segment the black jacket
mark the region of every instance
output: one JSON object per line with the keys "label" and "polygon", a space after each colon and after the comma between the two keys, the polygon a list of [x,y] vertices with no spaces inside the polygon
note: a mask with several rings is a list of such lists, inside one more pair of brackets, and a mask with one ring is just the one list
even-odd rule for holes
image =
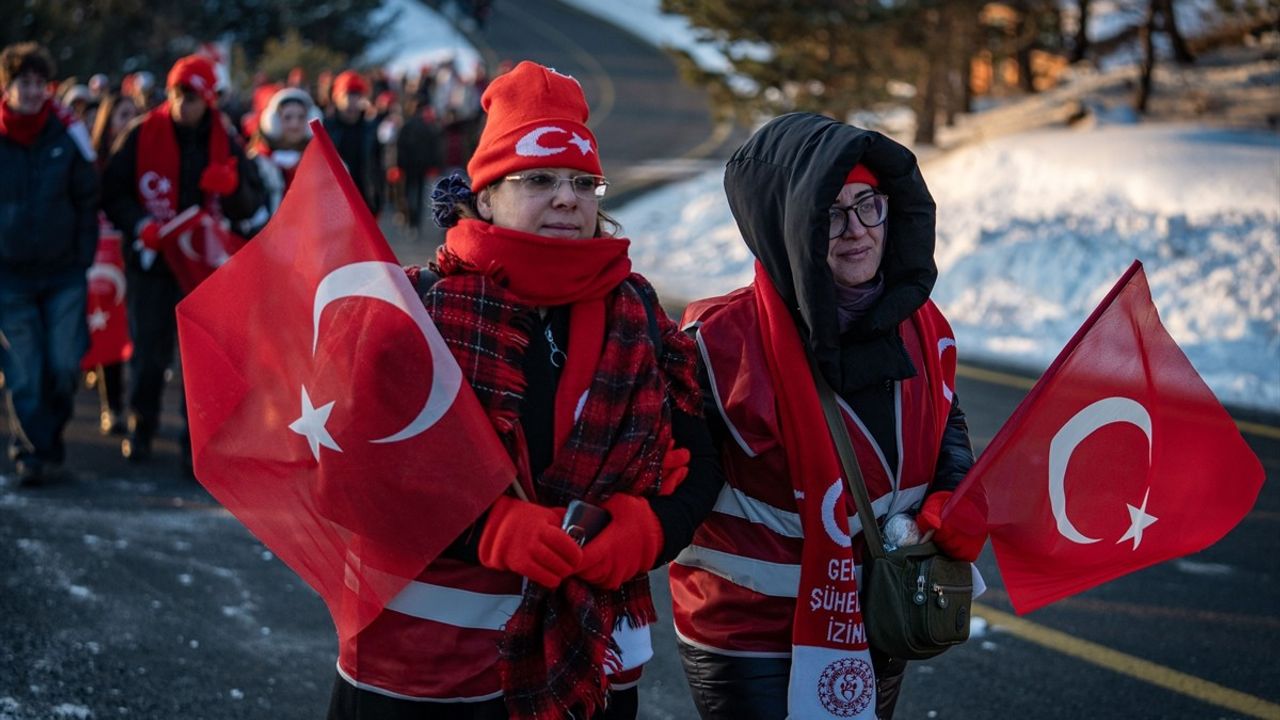
{"label": "black jacket", "polygon": [[[899,336],[898,327],[927,301],[937,275],[934,259],[936,206],[926,186],[913,153],[884,135],[808,113],[793,113],[771,120],[734,153],[726,166],[725,187],[730,206],[744,239],[791,310],[800,334],[829,382],[866,423],[871,433],[895,469],[898,462],[892,382],[915,376],[917,372]],[[842,333],[839,324],[835,282],[827,262],[829,211],[850,170],[861,162],[879,179],[879,190],[889,195],[889,214],[881,271],[885,279],[885,292],[854,326]],[[974,462],[966,423],[957,398],[953,400],[932,489],[954,489]]]}
{"label": "black jacket", "polygon": [[0,269],[17,273],[43,273],[77,269],[86,270],[92,264],[98,240],[97,214],[99,183],[93,163],[84,156],[60,120],[51,112],[45,126],[30,146],[23,146],[0,134]]}
{"label": "black jacket", "polygon": [[[102,206],[112,224],[122,232],[127,240],[123,245],[126,261],[133,272],[140,270],[132,245],[137,226],[148,214],[138,198],[136,169],[138,154],[138,140],[144,115],[134,121],[117,140],[104,170]],[[203,202],[204,198],[199,186],[200,179],[209,162],[209,123],[215,120],[225,122],[220,112],[211,110],[196,127],[190,128],[174,125],[180,156],[177,211]],[[239,184],[233,195],[221,197],[221,211],[232,223],[251,218],[265,203],[265,193],[254,162],[248,159],[233,132],[229,129],[229,151],[237,161]],[[163,263],[155,263],[151,272],[167,272]]]}

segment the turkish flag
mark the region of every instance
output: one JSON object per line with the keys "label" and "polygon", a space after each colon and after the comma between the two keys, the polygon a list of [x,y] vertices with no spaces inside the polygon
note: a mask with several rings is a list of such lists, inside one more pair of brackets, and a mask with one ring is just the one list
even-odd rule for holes
{"label": "turkish flag", "polygon": [[985,493],[993,549],[1013,605],[1019,615],[1141,568],[1204,549],[1227,534],[1252,508],[1264,481],[1264,470],[1229,416],[1161,324],[1140,263],[1136,260],[1033,388],[986,449],[956,494]]}
{"label": "turkish flag", "polygon": [[81,362],[81,368],[87,370],[100,365],[111,365],[130,359],[133,350],[126,312],[126,283],[120,233],[100,213],[99,222],[99,239],[93,265],[87,270],[88,296],[86,320],[90,334],[90,346]]}
{"label": "turkish flag", "polygon": [[216,498],[323,597],[344,642],[362,629],[511,483],[516,474],[489,421],[361,199],[327,135],[317,124],[290,191],[263,232],[179,304],[177,315],[196,477]]}
{"label": "turkish flag", "polygon": [[232,255],[245,245],[245,241],[230,230],[226,220],[194,204],[166,223],[160,230],[161,252],[183,291],[189,293],[214,272],[228,261]]}

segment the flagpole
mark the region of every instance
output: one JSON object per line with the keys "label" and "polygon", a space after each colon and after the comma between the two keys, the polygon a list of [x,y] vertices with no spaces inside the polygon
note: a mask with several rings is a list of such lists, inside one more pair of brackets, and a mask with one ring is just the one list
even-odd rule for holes
{"label": "flagpole", "polygon": [[1022,417],[1034,403],[1061,367],[1072,355],[1087,333],[1120,294],[1134,275],[1142,269],[1142,263],[1136,258],[1096,308],[1092,312],[1037,381],[982,453],[947,503],[940,516],[943,521],[949,515],[952,508],[978,478],[984,474],[988,465],[1010,439],[1015,429],[1021,426]]}

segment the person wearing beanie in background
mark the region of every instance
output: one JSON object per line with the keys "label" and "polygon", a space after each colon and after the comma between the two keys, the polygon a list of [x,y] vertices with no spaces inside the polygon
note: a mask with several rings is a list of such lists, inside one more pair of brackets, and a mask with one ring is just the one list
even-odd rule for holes
{"label": "person wearing beanie in background", "polygon": [[257,131],[250,143],[248,154],[256,163],[267,197],[267,207],[270,214],[274,215],[293,178],[302,153],[312,136],[308,121],[322,117],[307,91],[298,88],[286,87],[275,92],[267,102],[257,124]]}
{"label": "person wearing beanie in background", "polygon": [[[855,597],[864,546],[856,512],[819,401],[811,361],[835,392],[876,517],[889,519],[885,540],[910,545],[928,531],[945,554],[972,562],[986,541],[985,516],[969,495],[944,524],[938,519],[942,507],[974,462],[965,418],[954,392],[954,335],[929,296],[937,273],[933,258],[935,207],[911,152],[884,136],[809,113],[792,113],[768,122],[730,157],[724,185],[737,225],[757,261],[754,284],[727,295],[691,303],[683,323],[695,330],[705,371],[711,428],[734,502],[712,513],[669,569],[678,645],[695,702],[703,719],[735,720],[832,717],[891,718],[906,664],[868,647],[857,602],[812,605],[815,597]],[[850,540],[833,516],[852,518]],[[825,669],[829,679],[825,695],[820,679]]]}
{"label": "person wearing beanie in background", "polygon": [[324,126],[367,205],[376,217],[379,210],[378,201],[375,195],[375,175],[378,171],[376,124],[365,115],[369,107],[370,86],[363,76],[351,69],[341,73],[334,79],[332,89],[332,104],[335,111],[325,121]]}
{"label": "person wearing beanie in background", "polygon": [[93,260],[98,237],[97,206],[99,185],[86,129],[51,100],[49,84],[55,68],[48,51],[33,43],[19,43],[0,51],[0,180],[0,366],[13,411],[10,421],[13,434],[10,452],[21,485],[38,483],[64,461],[63,429],[71,416],[81,358],[88,347],[89,335],[85,317],[88,290],[86,273]]}
{"label": "person wearing beanie in background", "polygon": [[[256,170],[244,153],[228,119],[217,108],[214,65],[203,56],[190,55],[176,61],[166,80],[167,100],[135,121],[117,142],[104,170],[103,208],[112,224],[123,233],[129,295],[129,315],[134,346],[130,369],[130,435],[122,442],[122,453],[134,463],[150,458],[154,439],[159,428],[165,373],[173,361],[176,338],[175,308],[183,292],[159,250],[162,244],[161,227],[190,206],[199,206],[237,222],[251,218],[263,206],[263,195]],[[190,448],[184,412],[181,446],[184,469],[190,470]]]}
{"label": "person wearing beanie in background", "polygon": [[[449,229],[433,273],[416,267],[408,270],[438,328],[463,369],[516,466],[520,493],[503,495],[362,632],[342,644],[329,718],[635,718],[640,668],[652,655],[648,626],[657,619],[646,573],[678,553],[712,505],[722,482],[701,412],[694,344],[666,317],[649,282],[629,269],[628,243],[599,208],[605,189],[596,139],[587,127],[588,107],[578,81],[530,61],[493,82],[482,100],[489,121],[469,167],[470,183],[456,175],[442,180],[433,193],[436,220]],[[567,506],[577,499],[605,511],[608,523],[581,546],[563,528]],[[590,525],[575,507],[567,521],[578,528]]]}

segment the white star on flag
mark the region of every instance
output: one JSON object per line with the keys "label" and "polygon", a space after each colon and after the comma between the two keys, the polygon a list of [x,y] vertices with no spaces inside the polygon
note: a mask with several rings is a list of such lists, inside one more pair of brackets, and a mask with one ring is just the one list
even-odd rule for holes
{"label": "white star on flag", "polygon": [[1150,491],[1149,487],[1143,499],[1141,508],[1127,505],[1131,518],[1131,525],[1124,535],[1118,540],[1117,544],[1129,539],[1133,539],[1133,550],[1137,549],[1142,539],[1144,529],[1155,523],[1159,519],[1146,513],[1146,508]]}
{"label": "white star on flag", "polygon": [[569,141],[572,144],[576,145],[584,156],[588,155],[593,152],[590,141],[580,136],[575,131]]}
{"label": "white star on flag", "polygon": [[91,332],[97,332],[105,329],[110,315],[101,308],[97,308],[87,317],[88,327]]}
{"label": "white star on flag", "polygon": [[301,416],[289,425],[289,429],[307,438],[311,451],[317,462],[319,462],[319,447],[323,446],[339,452],[343,452],[326,429],[325,425],[336,401],[332,401],[318,408],[313,406],[306,387],[302,385],[301,394]]}

